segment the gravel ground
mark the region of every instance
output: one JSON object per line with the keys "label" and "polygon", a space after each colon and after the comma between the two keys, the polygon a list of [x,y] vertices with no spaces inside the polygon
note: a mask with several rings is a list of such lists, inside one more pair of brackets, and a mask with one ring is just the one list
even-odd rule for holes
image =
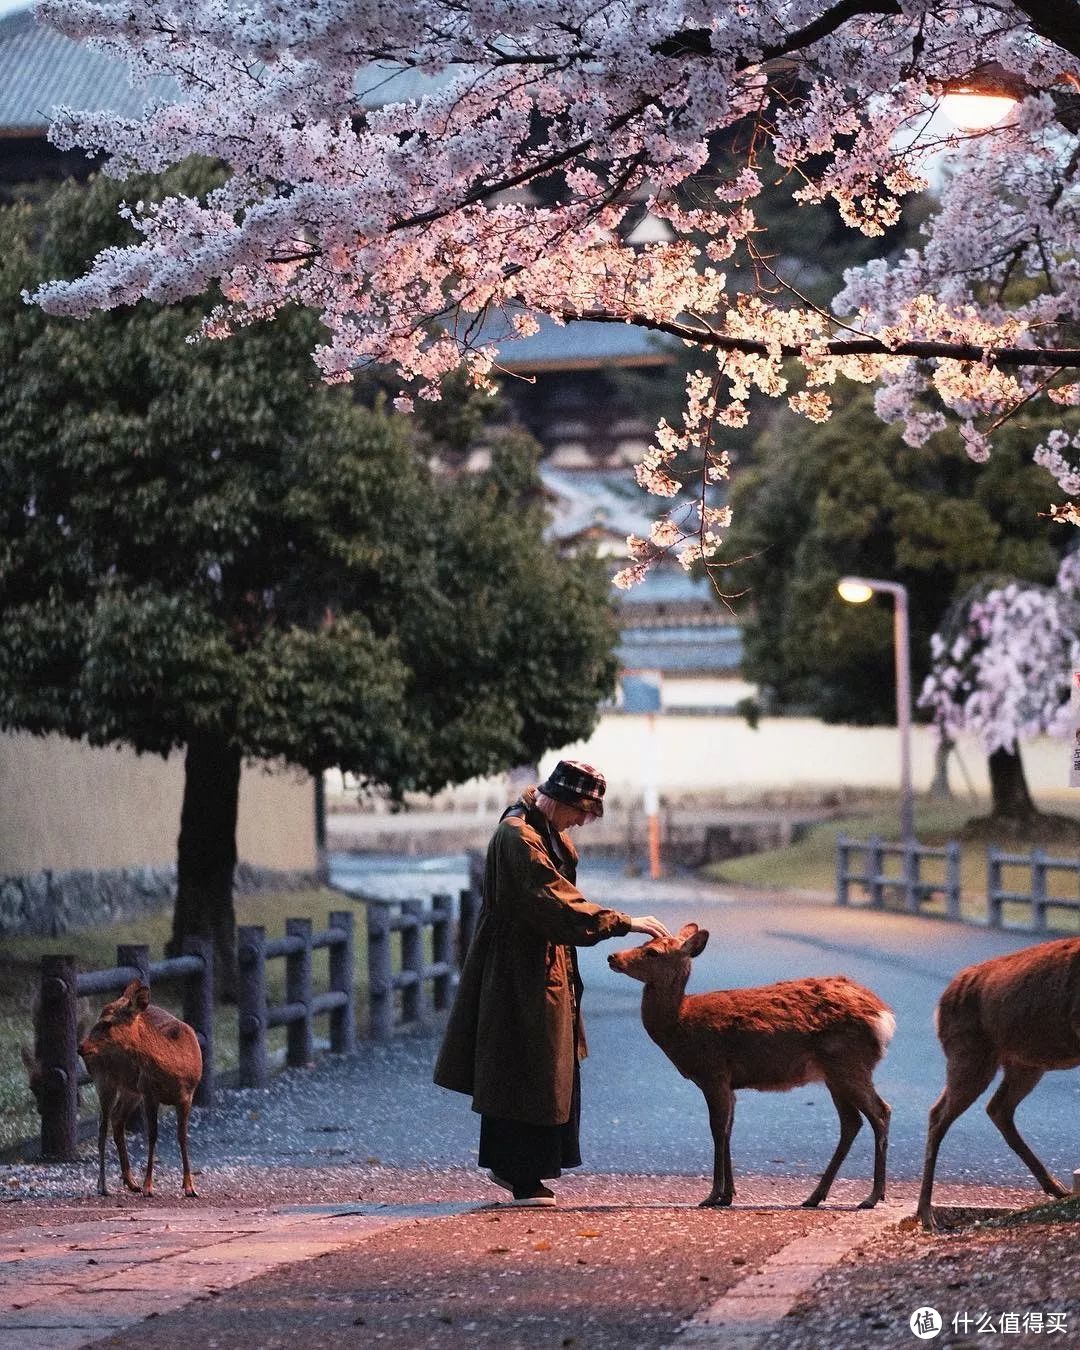
{"label": "gravel ground", "polygon": [[[908,1323],[915,1308],[928,1306],[939,1312],[945,1326],[933,1344],[954,1347],[1080,1344],[1080,1231],[1074,1223],[1030,1223],[1016,1228],[974,1227],[959,1233],[930,1237],[914,1229],[888,1231],[870,1247],[857,1248],[823,1278],[761,1342],[758,1350],[820,1350],[824,1347],[871,1346],[885,1350],[917,1344]],[[1064,1324],[1058,1330],[1050,1330],[1051,1313]],[[1067,1202],[1076,1218],[1076,1202]]]}

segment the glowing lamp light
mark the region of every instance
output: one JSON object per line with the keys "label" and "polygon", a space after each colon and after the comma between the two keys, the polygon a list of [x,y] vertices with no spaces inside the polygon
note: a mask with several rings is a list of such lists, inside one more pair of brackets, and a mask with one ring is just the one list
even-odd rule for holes
{"label": "glowing lamp light", "polygon": [[940,101],[944,113],[959,129],[972,132],[988,130],[1004,121],[1016,106],[1018,100],[1013,96],[999,93],[991,94],[966,86],[961,86],[945,94]]}
{"label": "glowing lamp light", "polygon": [[941,101],[942,111],[959,129],[972,132],[985,131],[1001,123],[1010,115],[1026,91],[1019,77],[996,62],[988,62],[963,79],[946,84]]}
{"label": "glowing lamp light", "polygon": [[841,598],[850,603],[859,604],[869,601],[873,594],[873,588],[866,582],[859,578],[845,577],[838,582],[837,589]]}

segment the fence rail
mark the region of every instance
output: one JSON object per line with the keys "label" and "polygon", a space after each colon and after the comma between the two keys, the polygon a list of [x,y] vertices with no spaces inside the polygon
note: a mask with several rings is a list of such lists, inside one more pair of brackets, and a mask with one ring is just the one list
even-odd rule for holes
{"label": "fence rail", "polygon": [[78,1086],[90,1081],[78,1058],[77,999],[81,996],[119,993],[136,978],[146,984],[183,980],[182,1016],[195,1030],[203,1054],[203,1076],[194,1100],[198,1106],[212,1106],[214,1090],[213,987],[213,945],[207,939],[187,938],[181,956],[152,963],[146,945],[119,945],[116,967],[79,973],[74,955],[44,956],[41,965],[38,1011],[35,1027],[35,1056],[41,1067],[38,1103],[41,1125],[41,1158],[46,1161],[73,1161],[77,1159],[78,1132]]}
{"label": "fence rail", "polygon": [[[850,904],[850,884],[855,883],[868,887],[871,907],[883,909],[887,890],[900,893],[906,912],[918,913],[926,900],[940,894],[944,897],[947,917],[960,918],[960,846],[956,841],[939,848],[921,845],[912,840],[888,844],[876,835],[863,842],[841,834],[837,836],[837,904]],[[943,861],[945,865],[944,881],[931,881],[923,876],[922,865],[925,860]],[[898,875],[885,872],[885,859],[899,856],[902,872]],[[851,855],[860,852],[866,856],[863,870],[852,870]]]}
{"label": "fence rail", "polygon": [[[1056,907],[1080,912],[1080,859],[1066,859],[1050,857],[1042,850],[1036,849],[1025,855],[1006,853],[991,845],[987,850],[987,890],[988,922],[995,927],[1004,927],[1003,906],[1009,902],[1018,902],[1030,905],[1032,913],[1032,927],[1035,932],[1048,931],[1047,910]],[[1049,895],[1049,874],[1052,870],[1071,873],[1078,878],[1078,898],[1057,897]],[[1023,867],[1030,870],[1030,891],[1016,891],[1004,888],[1002,869],[1006,867]]]}
{"label": "fence rail", "polygon": [[[263,925],[240,926],[237,931],[239,1084],[243,1087],[264,1087],[269,1080],[268,1031],[275,1026],[286,1026],[286,1064],[292,1067],[307,1065],[314,1057],[314,1018],[328,1014],[330,1050],[335,1053],[347,1053],[355,1049],[355,1020],[353,986],[354,942],[354,916],[352,911],[334,911],[329,914],[329,928],[313,933],[310,918],[287,918],[285,936],[268,940]],[[273,1005],[268,1004],[266,969],[268,961],[283,958],[286,964],[285,1003]],[[324,948],[329,949],[329,990],[315,995],[312,986],[312,952]]]}
{"label": "fence rail", "polygon": [[[463,891],[460,898],[462,923],[459,927],[457,960],[452,945],[453,901],[449,894],[434,894],[428,906],[423,899],[391,900],[367,897],[370,1033],[374,1039],[388,1040],[395,1031],[427,1023],[433,1015],[448,1010],[456,970],[473,924],[472,891]],[[425,958],[425,929],[431,929],[431,961]],[[392,936],[400,933],[400,961],[395,963]]]}

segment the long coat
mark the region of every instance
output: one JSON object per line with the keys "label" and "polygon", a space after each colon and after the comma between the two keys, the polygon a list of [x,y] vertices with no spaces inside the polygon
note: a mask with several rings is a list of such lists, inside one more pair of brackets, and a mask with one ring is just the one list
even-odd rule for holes
{"label": "long coat", "polygon": [[582,987],[572,949],[630,932],[630,920],[625,914],[589,903],[575,886],[577,854],[565,833],[556,836],[564,857],[560,863],[549,822],[535,807],[535,790],[531,788],[499,823],[487,850],[483,903],[434,1072],[435,1084],[473,1096],[473,1110],[496,1117],[540,1125],[560,1125],[569,1118],[576,1060],[585,1057],[586,1049],[579,1008]]}

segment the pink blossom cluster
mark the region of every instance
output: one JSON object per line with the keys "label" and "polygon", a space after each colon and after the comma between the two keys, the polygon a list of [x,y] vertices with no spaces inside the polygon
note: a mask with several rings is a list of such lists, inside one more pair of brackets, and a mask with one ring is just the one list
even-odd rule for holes
{"label": "pink blossom cluster", "polygon": [[[1062,103],[1080,87],[1080,58],[1064,5],[1060,34],[1045,4],[1037,23],[1014,1],[749,0],[728,5],[689,0],[439,0],[166,0],[38,0],[38,15],[68,34],[125,56],[136,81],[169,74],[180,96],[137,119],[61,108],[51,131],[56,144],[104,151],[109,173],[156,172],[195,153],[224,161],[230,178],[206,198],[129,204],[136,242],[102,252],[79,279],[42,285],[32,298],[53,314],[81,315],[146,298],[168,303],[220,286],[224,301],[201,330],[214,339],[296,303],[319,312],[327,334],[314,356],[326,380],[345,380],[369,362],[396,368],[404,386],[397,406],[437,396],[442,378],[461,363],[480,388],[491,383],[498,344],[529,333],[535,314],[563,323],[584,317],[639,324],[678,335],[702,352],[682,428],[663,426],[637,477],[662,498],[679,491],[681,452],[719,474],[713,429],[745,423],[750,392],[788,394],[788,360],[801,361],[806,386],[787,395],[793,408],[817,422],[830,416],[829,385],[838,377],[883,381],[877,409],[916,445],[956,419],[973,458],[987,458],[993,426],[1031,398],[1061,384],[1051,356],[1080,301],[1077,139]],[[763,147],[770,146],[798,201],[833,201],[845,221],[874,238],[898,218],[903,196],[926,185],[929,161],[949,152],[938,204],[920,249],[850,271],[828,314],[802,301],[780,278],[755,294],[740,251],[767,254],[755,212]],[[1030,91],[1007,122],[982,134],[941,130],[931,115],[949,84],[995,62]],[[671,242],[631,245],[623,222],[642,202],[672,229]],[[711,554],[718,532],[701,517],[696,535],[675,541],[684,563]],[[727,133],[744,158],[721,178],[710,167],[710,143]],[[404,73],[417,80],[408,99],[380,95]],[[717,263],[741,269],[730,282]]]}
{"label": "pink blossom cluster", "polygon": [[988,754],[1000,749],[1014,751],[1018,742],[1043,734],[1060,737],[1070,732],[1070,672],[1080,668],[1080,554],[1072,553],[1062,562],[1053,588],[1015,582],[976,593],[931,640],[932,667],[919,696],[919,705],[929,709],[941,734],[952,739],[961,731],[976,736]]}

